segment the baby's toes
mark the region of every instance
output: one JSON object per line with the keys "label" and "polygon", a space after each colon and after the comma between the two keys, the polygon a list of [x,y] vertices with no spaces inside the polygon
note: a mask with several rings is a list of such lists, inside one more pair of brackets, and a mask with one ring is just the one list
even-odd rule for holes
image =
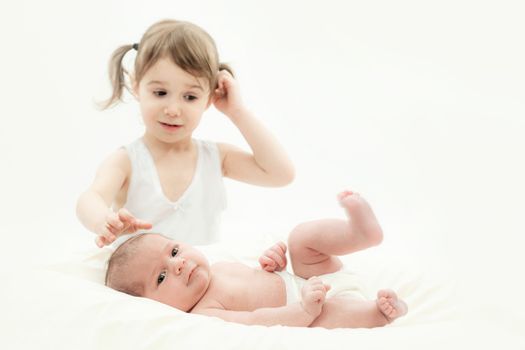
{"label": "baby's toes", "polygon": [[389,313],[389,317],[394,318],[396,318],[398,315],[397,309],[396,308],[392,308],[391,312]]}
{"label": "baby's toes", "polygon": [[378,299],[378,304],[383,307],[385,307],[388,301],[385,297],[382,297]]}
{"label": "baby's toes", "polygon": [[339,200],[340,198],[340,200],[346,197],[347,196],[352,194],[352,192],[347,190],[343,190],[345,191],[341,191],[337,196]]}

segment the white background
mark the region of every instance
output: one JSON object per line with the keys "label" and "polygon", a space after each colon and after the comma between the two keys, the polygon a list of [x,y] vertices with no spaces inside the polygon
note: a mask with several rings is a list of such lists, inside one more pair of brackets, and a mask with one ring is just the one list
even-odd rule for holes
{"label": "white background", "polygon": [[[462,292],[505,314],[522,305],[516,302],[523,293],[525,194],[525,65],[525,11],[521,1],[332,1],[84,1],[23,1],[1,3],[0,13],[0,119],[0,175],[1,269],[24,272],[25,263],[46,262],[92,244],[93,236],[78,223],[74,213],[77,196],[89,185],[99,164],[114,149],[139,137],[143,131],[137,105],[133,101],[106,112],[99,112],[93,103],[108,97],[107,62],[112,51],[119,45],[137,42],[148,26],[163,18],[185,19],[201,26],[215,38],[222,60],[234,66],[246,103],[278,137],[293,159],[297,173],[295,183],[285,188],[267,189],[226,181],[230,204],[224,218],[223,235],[226,240],[250,241],[267,234],[280,239],[299,221],[328,216],[343,216],[335,201],[335,193],[348,187],[362,193],[373,205],[385,231],[385,243],[369,252],[378,264],[389,264],[389,256],[409,257],[413,263],[459,279]],[[194,136],[246,146],[245,142],[227,118],[210,108]]]}

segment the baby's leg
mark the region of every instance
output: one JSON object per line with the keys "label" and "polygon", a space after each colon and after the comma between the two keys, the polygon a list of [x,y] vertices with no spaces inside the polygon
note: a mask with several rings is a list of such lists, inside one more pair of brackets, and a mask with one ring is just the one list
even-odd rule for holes
{"label": "baby's leg", "polygon": [[348,220],[334,219],[323,219],[300,224],[290,233],[288,243],[294,274],[306,279],[323,274],[334,272],[340,269],[342,265],[340,261],[336,256],[344,255],[379,244],[382,240],[382,230],[369,204],[360,196],[356,193],[345,191],[338,195],[340,205],[346,209]]}
{"label": "baby's leg", "polygon": [[336,328],[365,328],[382,327],[407,313],[408,308],[405,302],[397,298],[397,296],[392,290],[382,290],[378,292],[378,299],[374,301],[367,301],[341,297],[334,297],[327,300],[324,305],[322,312],[319,316],[310,326],[313,327]]}

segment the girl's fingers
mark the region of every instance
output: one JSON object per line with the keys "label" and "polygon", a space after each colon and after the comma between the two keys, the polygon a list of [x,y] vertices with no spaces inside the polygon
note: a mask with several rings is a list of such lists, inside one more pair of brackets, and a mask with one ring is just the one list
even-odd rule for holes
{"label": "girl's fingers", "polygon": [[95,238],[95,244],[100,248],[105,247],[103,246],[110,245],[115,239],[114,235],[113,238],[107,238],[107,237],[103,235],[100,235]]}
{"label": "girl's fingers", "polygon": [[106,222],[107,223],[106,227],[117,230],[119,230],[123,228],[123,223],[116,215],[112,215],[107,217]]}
{"label": "girl's fingers", "polygon": [[152,224],[148,222],[141,220],[137,219],[133,219],[132,221],[127,228],[128,233],[133,233],[141,229],[150,229],[152,228]]}
{"label": "girl's fingers", "polygon": [[135,219],[133,215],[126,209],[125,208],[121,208],[118,212],[118,218],[123,222],[129,222],[134,220]]}
{"label": "girl's fingers", "polygon": [[152,224],[143,220],[138,219],[131,214],[127,209],[121,208],[118,213],[120,220],[124,223],[122,230],[128,233],[133,233],[141,229],[152,229]]}
{"label": "girl's fingers", "polygon": [[135,227],[138,229],[150,229],[152,228],[152,224],[148,222],[141,220],[137,219],[136,221],[135,219]]}
{"label": "girl's fingers", "polygon": [[115,235],[117,235],[121,233],[124,228],[122,223],[119,220],[120,225],[111,225],[110,223],[106,223],[106,224],[102,232],[102,235],[108,238],[111,238],[111,236],[115,237]]}
{"label": "girl's fingers", "polygon": [[101,236],[97,236],[96,238],[95,236],[95,244],[100,248],[104,247],[103,238]]}
{"label": "girl's fingers", "polygon": [[226,76],[230,77],[234,78],[233,77],[229,71],[225,69],[221,70],[220,70],[218,74],[221,75],[221,74]]}
{"label": "girl's fingers", "polygon": [[100,237],[103,237],[106,241],[110,243],[114,240],[116,239],[116,235],[120,232],[108,225],[106,225],[106,226],[102,231],[100,234]]}

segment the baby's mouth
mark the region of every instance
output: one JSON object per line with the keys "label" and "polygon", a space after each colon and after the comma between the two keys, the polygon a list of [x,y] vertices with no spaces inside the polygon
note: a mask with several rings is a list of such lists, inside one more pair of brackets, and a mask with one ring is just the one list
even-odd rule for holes
{"label": "baby's mouth", "polygon": [[197,266],[195,265],[193,266],[192,266],[188,274],[187,284],[189,284],[193,274],[197,268]]}

